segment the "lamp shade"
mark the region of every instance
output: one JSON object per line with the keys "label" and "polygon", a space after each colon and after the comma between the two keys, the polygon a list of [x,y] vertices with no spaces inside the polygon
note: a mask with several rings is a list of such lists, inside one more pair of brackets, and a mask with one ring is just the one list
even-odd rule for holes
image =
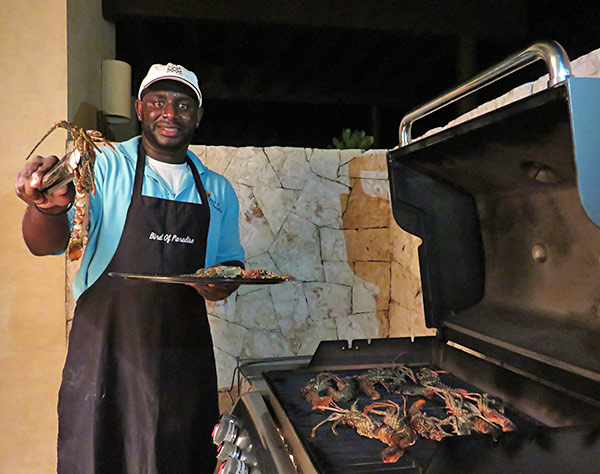
{"label": "lamp shade", "polygon": [[102,84],[102,111],[109,123],[123,123],[131,120],[131,66],[125,62],[117,60],[110,59],[102,61],[102,72],[101,76]]}

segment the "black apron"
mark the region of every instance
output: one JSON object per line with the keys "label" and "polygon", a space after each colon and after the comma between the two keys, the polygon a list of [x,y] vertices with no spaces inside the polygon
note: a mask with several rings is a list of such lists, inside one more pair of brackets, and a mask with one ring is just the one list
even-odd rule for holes
{"label": "black apron", "polygon": [[77,303],[59,397],[58,473],[63,474],[151,474],[211,472],[216,463],[211,431],[218,418],[217,383],[212,343],[204,299],[192,288],[185,285],[153,283],[108,277],[109,271],[167,274],[191,273],[205,265],[206,244],[210,214],[207,197],[195,166],[187,159],[203,204],[180,202],[141,196],[146,154],[140,143],[133,191],[122,236],[111,262],[97,281],[82,294]]}

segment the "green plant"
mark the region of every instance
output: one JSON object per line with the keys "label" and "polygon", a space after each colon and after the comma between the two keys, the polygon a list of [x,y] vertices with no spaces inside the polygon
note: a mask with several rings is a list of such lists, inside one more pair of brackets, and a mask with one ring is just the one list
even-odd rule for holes
{"label": "green plant", "polygon": [[347,128],[342,130],[341,140],[336,137],[333,137],[332,142],[333,146],[338,149],[357,149],[366,150],[370,148],[374,141],[374,136],[366,135],[365,131],[352,130]]}

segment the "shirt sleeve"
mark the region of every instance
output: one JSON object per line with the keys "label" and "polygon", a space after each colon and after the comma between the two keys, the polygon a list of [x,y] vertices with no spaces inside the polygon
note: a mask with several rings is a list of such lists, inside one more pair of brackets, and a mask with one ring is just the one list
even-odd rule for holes
{"label": "shirt sleeve", "polygon": [[217,245],[217,250],[213,264],[217,264],[233,260],[244,261],[244,250],[240,242],[238,215],[239,217],[239,205],[236,193],[230,183],[225,180],[224,189],[225,198],[224,200],[225,204],[221,220],[220,233]]}

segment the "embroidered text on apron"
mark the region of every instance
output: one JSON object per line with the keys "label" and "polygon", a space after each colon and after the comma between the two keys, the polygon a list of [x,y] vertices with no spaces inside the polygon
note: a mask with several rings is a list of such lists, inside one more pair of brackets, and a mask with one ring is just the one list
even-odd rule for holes
{"label": "embroidered text on apron", "polygon": [[[206,244],[210,214],[206,195],[196,168],[187,157],[202,204],[179,202],[141,196],[146,154],[140,143],[133,192],[123,232],[115,254],[107,268],[97,281],[82,294],[77,303],[59,397],[58,473],[63,474],[153,474],[210,472],[215,464],[215,451],[210,438],[212,428],[218,417],[216,375],[212,344],[204,300],[194,289],[185,285],[153,283],[107,277],[108,271],[168,274],[192,273],[205,264]],[[163,240],[148,239],[152,232]]]}

